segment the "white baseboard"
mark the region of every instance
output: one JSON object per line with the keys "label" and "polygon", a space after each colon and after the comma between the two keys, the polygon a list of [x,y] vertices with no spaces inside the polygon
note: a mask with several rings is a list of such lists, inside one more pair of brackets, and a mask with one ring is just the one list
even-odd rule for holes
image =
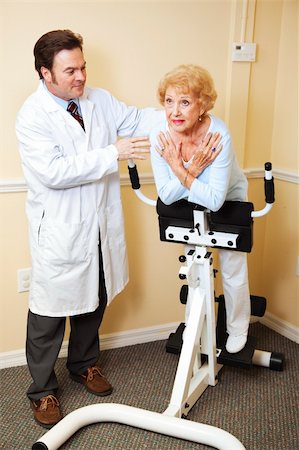
{"label": "white baseboard", "polygon": [[[100,336],[100,344],[101,350],[104,350],[123,347],[132,345],[141,344],[158,340],[164,340],[168,338],[169,334],[175,330],[180,323],[175,322],[156,326],[130,330],[122,332],[108,334]],[[25,349],[21,349],[14,351],[0,353],[0,369],[26,365]],[[66,357],[67,355],[68,341],[64,341],[58,357]]]}
{"label": "white baseboard", "polygon": [[[148,327],[139,329],[135,329],[122,332],[108,334],[100,336],[100,340],[101,350],[125,347],[127,346],[167,339],[170,333],[176,329],[179,323],[175,322],[152,327]],[[293,325],[281,319],[270,313],[266,312],[265,316],[257,320],[269,328],[277,332],[287,338],[299,344],[299,329]],[[21,349],[14,351],[0,353],[0,369],[26,365],[25,349]],[[67,356],[68,341],[64,341],[59,356],[61,358]],[[252,320],[253,324],[256,320]]]}
{"label": "white baseboard", "polygon": [[0,369],[8,368],[13,367],[25,365],[26,363],[25,349],[19,349],[21,350],[17,350],[9,352],[4,352],[0,353]]}
{"label": "white baseboard", "polygon": [[270,313],[266,312],[264,316],[263,317],[259,319],[259,322],[271,329],[277,332],[287,338],[297,343],[299,343],[299,328],[293,325],[286,321],[285,321]]}

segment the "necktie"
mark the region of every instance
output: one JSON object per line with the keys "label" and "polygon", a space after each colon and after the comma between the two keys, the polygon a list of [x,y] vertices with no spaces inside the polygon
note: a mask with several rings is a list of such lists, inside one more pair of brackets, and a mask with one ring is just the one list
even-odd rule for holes
{"label": "necktie", "polygon": [[85,131],[85,129],[83,119],[78,110],[78,108],[77,104],[73,101],[71,100],[68,105],[67,110],[80,124],[84,131]]}

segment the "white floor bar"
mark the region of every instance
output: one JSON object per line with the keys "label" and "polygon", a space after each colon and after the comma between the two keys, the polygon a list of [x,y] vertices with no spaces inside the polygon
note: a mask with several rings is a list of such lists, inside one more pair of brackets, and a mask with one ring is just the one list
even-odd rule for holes
{"label": "white floor bar", "polygon": [[96,404],[80,408],[70,413],[32,445],[32,450],[56,450],[79,429],[90,424],[101,422],[114,422],[177,438],[207,445],[220,450],[245,450],[245,448],[238,439],[229,433],[216,427],[195,422],[175,417],[169,417],[162,414],[124,405],[108,403],[106,404]]}
{"label": "white floor bar", "polygon": [[268,352],[255,349],[254,354],[252,360],[253,364],[264,367],[267,367],[267,369],[270,365],[271,357],[271,352]]}

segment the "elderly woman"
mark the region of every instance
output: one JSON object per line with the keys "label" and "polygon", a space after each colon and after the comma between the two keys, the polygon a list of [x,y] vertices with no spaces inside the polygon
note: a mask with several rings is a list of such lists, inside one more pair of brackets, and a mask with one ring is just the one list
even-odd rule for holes
{"label": "elderly woman", "polygon": [[[166,119],[152,134],[153,149],[151,159],[158,195],[164,204],[170,204],[178,200],[183,199],[199,204],[213,211],[219,210],[225,200],[245,201],[247,194],[247,180],[239,167],[235,156],[229,131],[223,121],[208,112],[213,108],[217,96],[211,76],[204,68],[193,65],[181,65],[165,75],[160,82],[158,89],[158,99],[165,109]],[[246,345],[250,314],[250,300],[247,270],[247,253],[219,249],[219,255],[226,309],[228,338],[226,344],[227,352],[238,353]]]}

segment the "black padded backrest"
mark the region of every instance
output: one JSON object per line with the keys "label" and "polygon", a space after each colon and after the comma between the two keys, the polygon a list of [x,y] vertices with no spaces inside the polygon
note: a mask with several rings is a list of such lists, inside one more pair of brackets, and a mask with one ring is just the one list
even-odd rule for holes
{"label": "black padded backrest", "polygon": [[231,233],[238,234],[236,250],[249,253],[251,251],[253,244],[253,220],[250,213],[254,210],[253,204],[249,202],[233,201],[226,201],[220,209],[216,212],[209,212],[209,227],[211,231]]}
{"label": "black padded backrest", "polygon": [[250,226],[252,222],[251,214],[254,209],[253,204],[249,202],[233,201],[225,201],[222,207],[218,211],[214,212],[210,212],[210,223],[226,224],[235,225],[246,226]]}
{"label": "black padded backrest", "polygon": [[176,219],[180,219],[184,220],[189,221],[193,224],[193,212],[195,209],[200,210],[204,210],[205,208],[201,206],[187,201],[183,199],[175,202],[169,205],[163,203],[159,197],[157,203],[156,209],[159,216],[166,217],[171,217]]}
{"label": "black padded backrest", "polygon": [[[248,226],[252,223],[251,213],[254,209],[253,204],[249,202],[233,201],[226,201],[218,211],[209,213],[211,223],[230,224],[235,225]],[[193,210],[206,210],[203,206],[189,202],[183,199],[175,202],[170,205],[164,204],[158,197],[156,209],[159,216],[179,219],[190,222],[190,228],[193,224]]]}
{"label": "black padded backrest", "polygon": [[[252,234],[253,226],[253,220],[250,213],[254,210],[253,204],[249,202],[231,201],[226,201],[220,209],[216,212],[211,212],[207,213],[209,226],[210,231],[214,231],[238,234],[237,245],[236,250],[244,252],[250,252],[253,244]],[[206,210],[202,206],[183,200],[178,201],[170,205],[166,205],[158,198],[156,207],[159,217],[160,239],[165,242],[166,238],[165,232],[168,226],[175,226],[188,228],[190,229],[194,227],[194,223],[193,210]]]}

